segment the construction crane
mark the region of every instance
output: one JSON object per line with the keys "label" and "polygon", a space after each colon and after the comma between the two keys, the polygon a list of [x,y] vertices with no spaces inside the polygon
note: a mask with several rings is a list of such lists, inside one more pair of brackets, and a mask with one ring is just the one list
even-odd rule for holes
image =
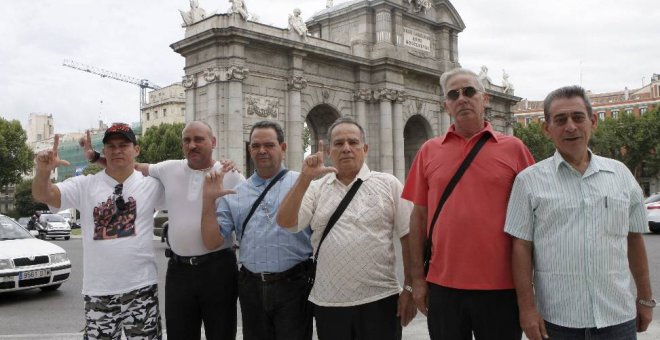
{"label": "construction crane", "polygon": [[150,89],[157,90],[162,88],[146,79],[139,79],[96,67],[87,65],[70,60],[64,60],[63,65],[64,66],[79,70],[98,75],[103,78],[108,78],[117,80],[136,85],[140,87],[140,110],[144,107],[147,101],[146,98],[146,89]]}

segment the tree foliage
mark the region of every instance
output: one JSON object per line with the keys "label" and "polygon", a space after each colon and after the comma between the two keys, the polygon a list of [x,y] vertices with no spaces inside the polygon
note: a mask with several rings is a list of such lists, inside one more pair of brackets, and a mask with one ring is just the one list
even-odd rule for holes
{"label": "tree foliage", "polygon": [[311,144],[311,133],[309,128],[306,123],[303,126],[303,131],[302,135],[303,141],[303,152],[306,152],[310,146]]}
{"label": "tree foliage", "polygon": [[140,139],[139,144],[141,149],[140,154],[137,159],[138,162],[149,163],[156,163],[170,159],[180,159],[184,158],[181,142],[182,131],[186,124],[180,123],[163,124],[149,128]]}
{"label": "tree foliage", "polygon": [[616,159],[624,163],[636,177],[654,177],[660,172],[660,107],[639,117],[628,114],[621,115],[618,119],[608,118],[600,122],[591,140],[591,148],[597,154]]}
{"label": "tree foliage", "polygon": [[542,130],[541,124],[532,122],[525,127],[518,123],[514,123],[514,135],[523,141],[523,142],[528,148],[537,162],[547,158],[553,155],[555,148],[551,140],[545,136]]}
{"label": "tree foliage", "polygon": [[92,175],[104,170],[104,167],[98,164],[89,164],[83,169],[82,174],[83,175]]}
{"label": "tree foliage", "polygon": [[34,201],[32,194],[32,180],[28,179],[21,182],[16,186],[14,200],[15,198],[15,207],[16,213],[20,216],[29,216],[33,215],[35,211],[40,210],[48,210],[47,205]]}
{"label": "tree foliage", "polygon": [[26,142],[27,138],[26,133],[22,128],[18,120],[9,121],[0,117],[0,187],[7,185],[19,183],[22,177],[30,172],[34,165],[33,154]]}

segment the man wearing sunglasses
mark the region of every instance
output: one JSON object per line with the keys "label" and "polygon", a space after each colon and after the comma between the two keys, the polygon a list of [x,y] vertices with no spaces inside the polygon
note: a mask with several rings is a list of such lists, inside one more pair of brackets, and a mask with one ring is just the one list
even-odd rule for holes
{"label": "man wearing sunglasses", "polygon": [[[518,312],[511,268],[511,237],[503,232],[508,197],[516,175],[534,162],[531,154],[519,139],[496,132],[484,116],[489,98],[476,73],[463,69],[454,69],[443,74],[440,80],[444,95],[444,107],[455,122],[444,135],[428,140],[418,152],[408,175],[402,197],[415,203],[410,220],[410,249],[413,298],[419,310],[427,316],[431,339],[471,339],[473,334],[476,339],[520,339],[522,334],[518,321]],[[429,226],[444,190],[469,152],[484,135],[488,136],[482,148],[467,168],[443,206],[431,235]],[[423,249],[428,236],[432,242],[432,254],[428,275],[424,276]]]}
{"label": "man wearing sunglasses", "polygon": [[103,139],[103,152],[106,158],[106,170],[93,175],[77,176],[56,184],[50,182],[49,175],[57,166],[69,164],[58,156],[59,137],[55,136],[53,148],[37,154],[35,175],[32,190],[35,200],[48,204],[51,210],[74,207],[81,213],[84,260],[83,290],[86,326],[84,332],[85,339],[115,339],[121,336],[122,331],[128,339],[160,339],[162,331],[159,309],[157,284],[158,280],[156,264],[153,252],[153,211],[163,206],[163,187],[157,180],[145,177],[134,169],[135,159],[140,151],[134,133],[128,125],[117,123],[106,130]]}

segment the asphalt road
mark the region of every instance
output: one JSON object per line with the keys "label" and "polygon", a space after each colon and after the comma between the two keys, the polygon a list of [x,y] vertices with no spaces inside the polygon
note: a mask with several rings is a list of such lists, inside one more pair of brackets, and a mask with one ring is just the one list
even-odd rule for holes
{"label": "asphalt road", "polygon": [[[37,289],[20,292],[0,294],[0,339],[42,340],[47,339],[59,340],[80,339],[80,332],[84,326],[83,313],[83,305],[81,293],[82,283],[82,243],[80,239],[72,239],[67,241],[57,240],[53,242],[65,248],[69,255],[72,262],[72,273],[70,278],[58,291],[44,293]],[[652,286],[656,296],[660,296],[660,235],[645,235],[651,273]],[[166,268],[166,259],[163,254],[165,245],[155,240],[154,245],[158,264],[160,284],[161,289],[159,293],[162,314],[164,318],[164,279]],[[428,339],[425,319],[419,315],[410,326],[404,328],[403,339],[414,340]],[[660,340],[660,313],[656,312],[656,319],[652,324],[648,332],[639,335],[639,340]],[[241,322],[239,316],[239,334],[238,339],[242,339],[241,330]],[[397,271],[402,272],[400,262]]]}

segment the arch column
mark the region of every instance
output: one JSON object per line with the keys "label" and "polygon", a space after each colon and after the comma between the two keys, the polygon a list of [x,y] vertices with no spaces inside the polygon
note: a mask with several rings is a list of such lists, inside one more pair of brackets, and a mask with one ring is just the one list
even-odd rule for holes
{"label": "arch column", "polygon": [[398,178],[403,183],[405,179],[405,164],[403,126],[403,103],[406,99],[405,91],[397,91],[395,100],[393,104],[392,129],[393,149],[393,160],[394,176]]}
{"label": "arch column", "polygon": [[392,126],[392,101],[394,100],[396,93],[394,90],[383,88],[374,93],[374,98],[380,102],[379,141],[380,165],[379,171],[392,174],[394,169],[393,160],[393,149]]}
{"label": "arch column", "polygon": [[364,89],[360,89],[355,92],[354,97],[355,104],[356,110],[356,120],[360,126],[362,126],[365,131],[365,143],[369,145],[369,137],[367,133],[368,128],[366,124],[367,124],[366,113],[366,102],[373,99],[373,95],[371,90]]}
{"label": "arch column", "polygon": [[232,66],[227,69],[228,91],[228,118],[226,122],[227,140],[227,157],[235,162],[239,169],[245,169],[244,153],[243,122],[243,81],[246,77],[249,70],[242,66]]}
{"label": "arch column", "polygon": [[185,89],[186,101],[186,105],[185,122],[189,122],[196,119],[195,107],[196,99],[196,90],[197,78],[195,74],[183,76],[182,83]]}
{"label": "arch column", "polygon": [[307,81],[301,76],[294,76],[289,79],[287,84],[288,90],[288,109],[286,119],[286,138],[288,146],[287,151],[287,158],[286,163],[288,168],[292,170],[300,171],[302,164],[304,153],[302,139],[303,122],[301,116],[301,90],[307,86]]}

